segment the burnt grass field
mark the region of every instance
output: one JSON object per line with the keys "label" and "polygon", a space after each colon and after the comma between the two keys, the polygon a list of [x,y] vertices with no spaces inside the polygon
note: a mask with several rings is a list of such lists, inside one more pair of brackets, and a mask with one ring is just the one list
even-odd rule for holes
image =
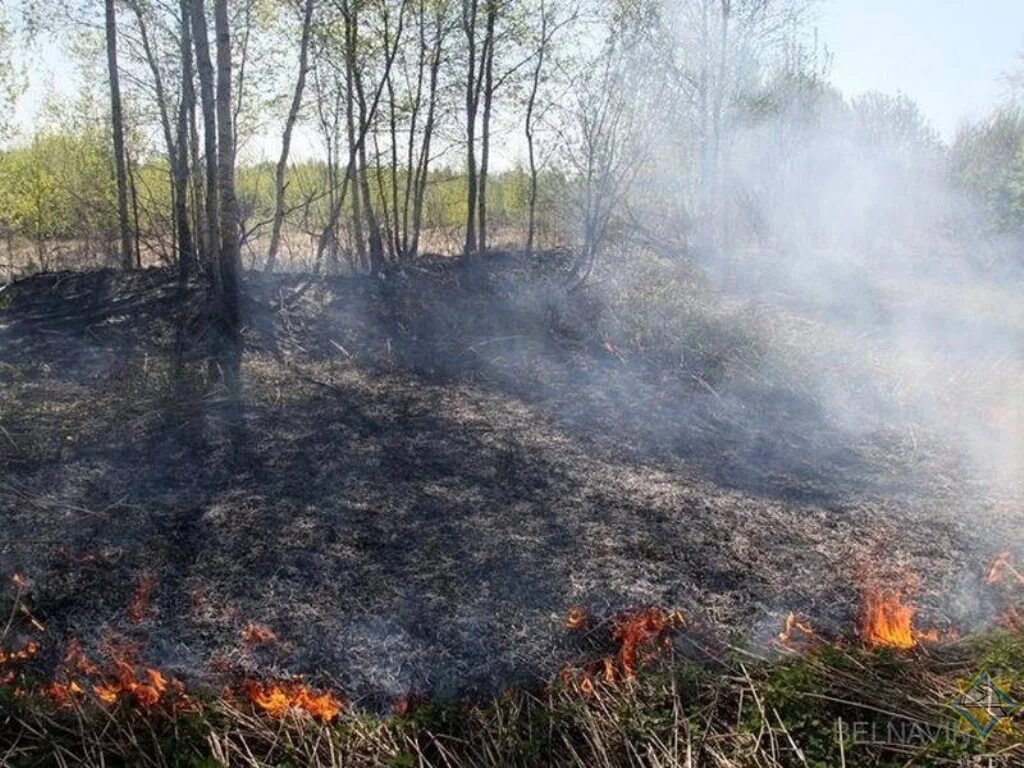
{"label": "burnt grass field", "polygon": [[[0,294],[0,578],[19,573],[30,587],[34,614],[47,628],[34,668],[42,675],[56,664],[69,637],[99,657],[107,647],[132,647],[139,658],[187,681],[302,675],[373,707],[412,692],[443,698],[484,696],[508,685],[546,679],[584,652],[563,625],[571,605],[604,618],[631,605],[679,608],[690,617],[686,635],[724,639],[757,651],[769,648],[790,609],[833,638],[853,635],[863,573],[892,567],[915,575],[919,625],[962,632],[991,621],[994,612],[977,588],[990,558],[1019,539],[1019,506],[975,481],[958,446],[941,436],[880,418],[859,429],[836,419],[792,359],[802,334],[842,359],[841,332],[814,307],[719,293],[684,264],[672,263],[650,282],[655,293],[668,274],[685,310],[677,327],[650,309],[634,329],[624,309],[643,299],[598,278],[579,291],[565,292],[550,253],[531,261],[501,253],[465,266],[436,257],[381,279],[247,274],[241,391],[223,387],[224,354],[207,320],[207,296],[197,287],[180,294],[172,271],[55,273],[15,281]],[[271,630],[278,640],[256,645],[242,641],[249,624]]]}

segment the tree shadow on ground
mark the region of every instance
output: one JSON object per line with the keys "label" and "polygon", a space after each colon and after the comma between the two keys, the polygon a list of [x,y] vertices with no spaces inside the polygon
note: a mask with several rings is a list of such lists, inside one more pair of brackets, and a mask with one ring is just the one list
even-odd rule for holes
{"label": "tree shadow on ground", "polygon": [[870,455],[880,452],[881,435],[854,434],[836,424],[834,418],[810,391],[797,391],[765,380],[753,380],[748,370],[741,377],[699,362],[687,364],[652,353],[621,357],[599,336],[599,316],[607,310],[598,297],[568,295],[560,286],[545,282],[523,283],[492,276],[489,282],[478,278],[476,290],[467,292],[457,278],[444,274],[389,282],[333,280],[321,303],[303,308],[302,331],[306,353],[314,359],[338,359],[351,354],[370,370],[402,371],[434,383],[475,381],[529,403],[584,441],[598,440],[634,462],[687,462],[721,487],[785,501],[833,504],[865,492],[894,493],[910,488],[910,476],[878,471]]}
{"label": "tree shadow on ground", "polygon": [[[662,367],[639,371],[598,352],[581,330],[574,339],[567,311],[540,298],[477,294],[474,301],[412,284],[389,297],[365,279],[347,293],[335,286],[313,305],[275,319],[256,307],[236,393],[218,383],[219,351],[189,330],[185,358],[174,360],[174,299],[158,292],[133,315],[133,323],[63,323],[7,312],[4,343],[14,361],[5,386],[23,412],[5,424],[20,447],[0,454],[12,482],[0,490],[4,567],[27,572],[40,586],[39,602],[54,636],[76,634],[95,650],[112,635],[137,644],[141,655],[173,672],[206,676],[218,669],[264,674],[320,673],[356,696],[397,695],[418,690],[449,696],[548,674],[574,653],[560,622],[573,602],[615,610],[631,604],[703,606],[723,625],[741,626],[766,605],[821,606],[822,615],[849,613],[850,575],[837,565],[868,544],[863,531],[886,535],[882,513],[851,506],[835,516],[790,503],[794,481],[830,469],[821,413],[775,397],[777,411],[755,417],[766,429],[755,439],[733,422],[714,423],[723,393],[696,395]],[[126,615],[134,592],[146,573],[155,578],[152,604],[139,624]],[[281,640],[265,647],[247,647],[239,636],[250,620],[270,627]],[[922,531],[935,560],[962,545],[953,532]],[[806,438],[795,453],[772,453],[771,436],[813,434],[824,432],[823,445]],[[776,471],[780,482],[750,496],[734,492]],[[678,459],[697,462],[713,484],[685,471]],[[552,311],[570,331],[549,332]],[[752,450],[763,469],[744,476]],[[65,296],[66,311],[80,311],[78,301]]]}

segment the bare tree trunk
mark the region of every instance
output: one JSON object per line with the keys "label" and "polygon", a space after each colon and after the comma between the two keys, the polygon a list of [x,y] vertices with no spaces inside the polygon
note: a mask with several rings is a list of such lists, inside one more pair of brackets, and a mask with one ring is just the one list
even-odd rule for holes
{"label": "bare tree trunk", "polygon": [[[131,0],[130,5],[137,20],[141,41],[148,66],[153,77],[156,100],[164,140],[168,156],[169,174],[169,184],[171,192],[172,209],[174,209],[176,197],[178,193],[176,184],[177,166],[177,159],[165,89],[161,70],[150,40],[145,16],[137,0]],[[172,250],[177,248],[180,235],[176,217],[172,215]]]}
{"label": "bare tree trunk", "polygon": [[392,263],[397,262],[398,246],[395,237],[396,230],[392,226],[396,224],[392,216],[392,205],[389,199],[388,182],[385,176],[385,171],[380,161],[382,154],[380,149],[378,133],[375,129],[373,133],[374,145],[374,155],[376,159],[374,166],[374,174],[376,182],[377,196],[380,206],[380,217],[382,240],[387,246],[387,251],[383,256]]}
{"label": "bare tree trunk", "polygon": [[[374,210],[370,190],[365,140],[359,144],[359,162],[360,170],[357,176],[360,188],[365,217],[367,222],[370,267],[370,274],[375,275],[381,274],[386,266],[384,262],[382,237],[379,222]],[[358,101],[359,111],[359,123],[361,131],[365,134],[369,131],[373,121],[372,117],[368,115],[365,95],[360,72],[357,68],[354,72],[354,79]]]}
{"label": "bare tree trunk", "polygon": [[481,155],[478,188],[478,250],[484,253],[487,249],[487,189],[490,142],[490,126],[494,91],[493,72],[495,37],[495,25],[497,14],[497,0],[488,0],[486,20],[486,29],[481,62],[484,71],[483,84],[483,113],[481,131]]}
{"label": "bare tree trunk", "polygon": [[192,40],[189,13],[189,0],[180,0],[179,9],[181,20],[179,36],[179,50],[181,61],[181,95],[177,119],[176,157],[172,164],[174,176],[174,200],[178,253],[178,273],[179,285],[183,287],[189,281],[194,259],[194,248],[188,213],[189,150],[188,146],[190,117],[194,112],[195,98],[192,65]]}
{"label": "bare tree trunk", "polygon": [[140,242],[141,232],[137,190],[135,178],[135,168],[131,161],[131,157],[126,148],[125,153],[125,160],[131,205],[133,244],[134,262],[133,266],[137,268],[141,268],[141,247]]}
{"label": "bare tree trunk", "polygon": [[230,25],[227,4],[227,0],[215,0],[215,14],[217,77],[216,103],[218,136],[217,171],[220,199],[220,242],[219,265],[222,283],[221,290],[222,307],[229,329],[238,329],[240,317],[239,296],[239,221],[234,179],[235,141],[233,130],[232,74]]}
{"label": "bare tree trunk", "polygon": [[401,220],[396,212],[396,229],[400,229],[400,249],[403,259],[411,258],[410,210],[417,181],[418,162],[415,153],[418,124],[421,110],[428,49],[426,38],[426,9],[425,0],[419,0],[417,13],[419,37],[419,48],[417,62],[416,90],[410,107],[408,137],[406,145],[406,176],[403,196]]}
{"label": "bare tree trunk", "polygon": [[[190,220],[195,237],[193,245],[193,259],[192,266],[204,270],[208,264],[202,259],[205,245],[209,240],[206,230],[207,220],[205,208],[205,187],[204,176],[200,171],[202,164],[200,153],[201,142],[199,136],[194,84],[188,88],[192,98],[187,117],[188,121],[188,142],[189,182],[192,204]],[[186,12],[190,14],[183,22],[189,25],[189,45],[192,44],[191,24],[189,20],[191,15],[190,7],[192,0],[183,0]],[[195,63],[192,51],[190,49],[188,66],[190,79]]]}
{"label": "bare tree trunk", "polygon": [[285,176],[290,148],[292,133],[300,111],[308,66],[308,52],[311,33],[314,0],[306,0],[304,9],[299,61],[299,69],[291,105],[282,138],[282,148],[275,172],[275,210],[265,270],[268,274],[272,272],[276,262],[284,216],[284,208]]}
{"label": "bare tree trunk", "polygon": [[463,256],[467,257],[477,250],[476,224],[477,206],[477,166],[475,140],[476,121],[480,89],[476,75],[476,23],[479,0],[463,0],[463,28],[466,36],[468,62],[466,70],[465,106],[466,110],[467,166],[467,220]]}
{"label": "bare tree trunk", "polygon": [[423,207],[429,171],[431,146],[436,116],[439,72],[443,42],[443,32],[441,18],[438,14],[431,62],[428,107],[423,132],[423,138],[415,174],[415,187],[413,197],[413,205],[412,242],[409,250],[412,257],[419,253],[419,244],[422,222]]}
{"label": "bare tree trunk", "polygon": [[710,7],[712,0],[701,0],[701,35],[700,44],[701,64],[698,85],[699,133],[699,186],[698,199],[699,221],[698,241],[700,249],[706,251],[712,247],[713,243],[711,220],[711,141],[709,121],[709,112],[711,108],[709,94],[711,74],[711,56]]}
{"label": "bare tree trunk", "polygon": [[118,66],[116,13],[114,0],[105,0],[105,23],[106,47],[110,93],[114,159],[115,169],[120,245],[120,261],[124,269],[131,269],[134,264],[128,210],[128,186],[126,165],[123,120]]}
{"label": "bare tree trunk", "polygon": [[220,208],[219,199],[217,137],[217,117],[215,100],[213,68],[210,54],[205,6],[205,0],[190,0],[192,11],[191,15],[204,128],[205,178],[205,240],[203,244],[204,258],[217,290],[221,291],[222,276],[218,264],[219,212]]}
{"label": "bare tree trunk", "polygon": [[[402,34],[404,16],[400,11],[398,23],[392,46],[386,47],[383,78],[376,87],[373,98],[365,112],[367,120],[360,120],[358,136],[355,135],[354,120],[352,114],[352,87],[347,88],[348,96],[347,106],[349,129],[349,156],[346,174],[341,190],[336,198],[326,226],[322,231],[318,239],[316,260],[318,261],[329,241],[329,236],[338,222],[345,199],[349,182],[354,181],[356,164],[370,126],[375,118],[387,78],[395,61]],[[346,79],[349,86],[354,79],[354,34],[351,38],[352,45],[349,45],[351,16],[343,4],[343,12],[346,16],[346,41],[347,53]],[[353,183],[352,187],[354,195],[358,188],[358,184]]]}
{"label": "bare tree trunk", "polygon": [[[232,19],[237,20],[241,23],[242,32],[240,44],[233,47],[233,62],[237,62],[236,73],[234,80],[234,86],[232,118],[233,125],[237,127],[239,119],[246,96],[246,78],[251,36],[254,24],[253,17],[253,11],[259,0],[244,0],[238,4],[241,6],[241,13],[236,10],[232,10]],[[235,146],[231,149],[237,154],[237,128],[234,132]]]}
{"label": "bare tree trunk", "polygon": [[355,26],[357,22],[354,10],[349,10],[346,2],[345,7],[346,93],[346,112],[347,134],[350,151],[350,161],[347,165],[347,179],[352,188],[352,221],[356,255],[361,266],[366,266],[366,247],[363,230],[361,189],[357,179],[359,150],[356,139],[357,133],[355,107],[356,30]]}
{"label": "bare tree trunk", "polygon": [[[334,67],[328,67],[331,71],[325,74],[318,64],[318,58],[314,54],[312,70],[316,109],[327,152],[325,174],[328,197],[328,225],[314,245],[313,274],[319,273],[323,256],[326,249],[328,270],[336,271],[338,266],[338,253],[337,222],[332,218],[338,196],[338,173],[340,157],[339,118],[341,111],[341,90]],[[318,247],[321,240],[325,241],[325,250]],[[325,81],[329,76],[334,83],[328,85]]]}
{"label": "bare tree trunk", "polygon": [[541,21],[540,40],[537,56],[537,61],[532,74],[531,87],[527,103],[525,118],[525,129],[530,177],[529,184],[527,233],[525,250],[528,258],[533,254],[536,226],[536,210],[538,186],[538,172],[535,154],[533,117],[547,49],[547,33],[548,17],[546,5],[542,2],[540,7]]}
{"label": "bare tree trunk", "polygon": [[398,175],[398,153],[397,120],[394,88],[390,72],[386,80],[389,93],[389,122],[391,155],[390,159],[391,205],[393,216],[392,225],[389,230],[391,243],[391,255],[394,260],[404,258],[403,236],[400,230]]}

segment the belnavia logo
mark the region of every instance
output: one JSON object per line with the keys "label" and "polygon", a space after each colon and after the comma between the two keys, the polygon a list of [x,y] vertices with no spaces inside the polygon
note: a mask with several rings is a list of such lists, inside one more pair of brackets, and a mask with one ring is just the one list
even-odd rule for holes
{"label": "belnavia logo", "polygon": [[[924,747],[941,743],[964,742],[979,738],[986,739],[1000,723],[1005,722],[1022,707],[1022,703],[1015,701],[1007,691],[1009,684],[995,679],[986,671],[982,671],[975,679],[963,682],[961,694],[947,704],[959,717],[959,722],[949,719],[937,722],[929,722],[913,717],[894,717],[887,720],[837,721],[838,737],[841,744],[883,746]],[[985,763],[986,768],[1012,765],[1001,758],[995,758]],[[972,766],[983,764],[973,762],[974,758],[967,757],[957,765]]]}
{"label": "belnavia logo", "polygon": [[987,671],[982,671],[964,691],[948,705],[970,726],[983,738],[987,738],[994,728],[1003,720],[1009,717],[1020,708],[1021,704],[1017,702],[994,681]]}

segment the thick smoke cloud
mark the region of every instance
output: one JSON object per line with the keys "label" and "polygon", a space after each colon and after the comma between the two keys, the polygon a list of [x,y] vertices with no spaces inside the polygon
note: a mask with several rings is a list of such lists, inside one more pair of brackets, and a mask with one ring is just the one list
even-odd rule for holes
{"label": "thick smoke cloud", "polygon": [[726,172],[734,189],[747,195],[760,227],[760,236],[742,255],[731,254],[730,285],[786,307],[798,308],[825,324],[817,345],[806,351],[806,371],[836,422],[847,429],[864,431],[889,427],[938,438],[967,455],[975,475],[1004,488],[1020,480],[1020,360],[1022,332],[1020,264],[1003,238],[983,238],[982,212],[951,184],[942,148],[908,98],[871,95],[847,102],[823,89],[816,102],[788,104],[778,115],[740,131]]}

